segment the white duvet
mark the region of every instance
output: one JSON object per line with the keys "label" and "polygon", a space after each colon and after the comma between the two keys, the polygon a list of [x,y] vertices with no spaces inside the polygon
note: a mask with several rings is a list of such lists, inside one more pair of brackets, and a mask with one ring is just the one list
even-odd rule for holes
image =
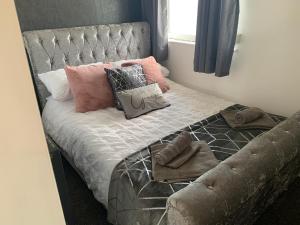
{"label": "white duvet", "polygon": [[168,81],[172,90],[164,94],[167,100],[171,103],[170,107],[152,112],[146,115],[130,120],[126,120],[122,111],[119,111],[114,108],[85,113],[75,113],[73,100],[65,102],[60,102],[49,98],[43,112],[43,122],[46,131],[55,141],[68,155],[74,162],[77,168],[81,171],[88,186],[93,192],[96,199],[107,207],[110,178],[114,167],[124,158],[130,154],[143,148],[163,137],[168,135],[178,130],[208,117],[233,104],[232,102],[227,101],[186,88],[169,80]]}

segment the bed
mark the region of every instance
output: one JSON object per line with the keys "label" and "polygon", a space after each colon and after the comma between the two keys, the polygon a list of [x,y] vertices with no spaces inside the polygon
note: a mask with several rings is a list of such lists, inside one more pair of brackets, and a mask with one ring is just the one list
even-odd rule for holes
{"label": "bed", "polygon": [[[74,104],[72,100],[65,102],[60,102],[53,100],[48,92],[38,78],[38,74],[62,68],[66,65],[78,65],[99,62],[106,62],[147,57],[151,54],[150,37],[150,29],[148,24],[143,22],[83,27],[24,32],[24,39],[26,48],[31,65],[33,77],[40,107],[43,112],[42,117],[45,131],[52,146],[59,147],[62,153],[75,169],[93,192],[96,199],[108,209],[109,220],[114,224],[128,225],[137,224],[155,224],[159,225],[168,224],[194,224],[191,219],[185,219],[196,215],[182,215],[183,210],[179,206],[178,195],[182,193],[182,200],[188,198],[183,194],[193,183],[188,183],[172,193],[163,197],[163,207],[147,207],[139,202],[135,205],[128,205],[128,200],[122,192],[122,188],[132,192],[128,183],[128,179],[122,183],[117,177],[121,167],[128,158],[139,160],[135,154],[143,155],[146,151],[148,146],[156,142],[168,141],[172,135],[181,130],[191,128],[191,124],[203,123],[210,117],[220,120],[218,112],[228,107],[244,108],[228,101],[198,92],[187,88],[168,80],[171,90],[165,94],[166,99],[171,103],[170,107],[152,112],[132,120],[126,120],[122,112],[112,108],[82,114],[74,112]],[[299,127],[299,123],[291,125],[293,129],[294,147],[298,152],[299,140]],[[236,153],[257,136],[263,136],[265,132],[259,131],[254,131],[243,145],[232,153]],[[294,165],[289,173],[294,175],[287,178],[287,186],[293,179],[295,174],[299,172],[299,166]],[[122,209],[116,208],[116,201],[121,202],[123,198]],[[283,117],[272,115],[279,122],[284,121]],[[220,160],[230,159],[231,153]],[[198,192],[191,190],[188,195]],[[293,154],[295,159],[300,155]],[[210,224],[197,222],[196,224]],[[115,188],[121,185],[121,189]],[[216,153],[219,149],[214,149]],[[268,204],[261,208],[266,208]],[[143,168],[147,171],[147,167]]]}

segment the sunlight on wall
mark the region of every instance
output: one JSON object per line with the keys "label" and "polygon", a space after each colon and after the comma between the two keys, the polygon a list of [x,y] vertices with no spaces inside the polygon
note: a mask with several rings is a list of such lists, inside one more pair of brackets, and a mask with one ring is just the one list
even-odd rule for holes
{"label": "sunlight on wall", "polygon": [[299,97],[300,93],[299,85],[300,81],[300,68],[299,66],[300,52],[298,47],[300,38],[300,0],[288,0],[284,1],[280,0],[240,0],[241,7],[240,18],[239,31],[242,35],[240,44],[238,50],[234,56],[230,76],[221,78],[211,75],[196,73],[193,70],[193,65],[195,45],[192,43],[182,43],[174,41],[169,43],[169,58],[166,64],[171,71],[171,78],[176,81],[189,87],[239,103],[246,105],[259,107],[269,112],[288,116],[300,109]]}
{"label": "sunlight on wall", "polygon": [[10,1],[0,0],[0,25],[1,29],[0,56],[1,77],[0,88],[1,115],[0,120],[1,127],[0,132],[0,175],[1,179],[0,192],[1,203],[0,206],[0,225],[64,225],[65,223],[47,146],[39,113],[29,69],[15,9],[14,1]]}

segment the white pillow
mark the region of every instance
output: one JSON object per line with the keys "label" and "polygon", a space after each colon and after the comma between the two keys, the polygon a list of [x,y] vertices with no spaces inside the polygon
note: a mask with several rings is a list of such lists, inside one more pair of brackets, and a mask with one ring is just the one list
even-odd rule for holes
{"label": "white pillow", "polygon": [[41,74],[38,75],[39,78],[46,87],[47,89],[51,94],[53,98],[54,99],[60,101],[66,101],[72,98],[72,96],[67,77],[64,69],[58,69],[60,70],[52,71]]}
{"label": "white pillow", "polygon": [[164,77],[168,77],[170,74],[170,73],[169,69],[165,67],[158,63],[160,67],[162,73]]}
{"label": "white pillow", "polygon": [[[54,99],[58,101],[65,101],[69,100],[73,98],[67,77],[67,76],[64,69],[59,69],[59,70],[47,72],[46,73],[38,74],[39,78],[46,87],[47,89],[51,94],[53,98]],[[79,65],[82,66],[95,65],[100,64],[104,64],[101,62],[97,62],[99,63],[95,63],[84,65]]]}

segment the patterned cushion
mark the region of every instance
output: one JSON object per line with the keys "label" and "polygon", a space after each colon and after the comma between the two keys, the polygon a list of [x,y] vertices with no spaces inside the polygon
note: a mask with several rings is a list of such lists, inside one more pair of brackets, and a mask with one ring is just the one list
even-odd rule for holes
{"label": "patterned cushion", "polygon": [[122,67],[124,67],[128,66],[132,64],[140,64],[144,67],[143,68],[146,78],[148,84],[157,83],[161,89],[163,93],[167,92],[170,88],[164,77],[160,67],[153,56],[150,56],[150,57],[142,59],[134,60],[129,60],[123,64],[122,63]]}
{"label": "patterned cushion", "polygon": [[147,84],[146,78],[143,69],[144,68],[140,65],[136,64],[131,66],[122,68],[106,69],[105,70],[107,74],[109,82],[113,90],[113,91],[115,98],[116,105],[118,109],[122,109],[122,107],[117,97],[116,93],[122,91],[136,88],[146,86]]}
{"label": "patterned cushion", "polygon": [[157,83],[133,89],[122,91],[116,93],[117,97],[121,104],[127,119],[131,119],[142,115],[155,110],[164,108],[171,105],[164,99],[162,92]]}

